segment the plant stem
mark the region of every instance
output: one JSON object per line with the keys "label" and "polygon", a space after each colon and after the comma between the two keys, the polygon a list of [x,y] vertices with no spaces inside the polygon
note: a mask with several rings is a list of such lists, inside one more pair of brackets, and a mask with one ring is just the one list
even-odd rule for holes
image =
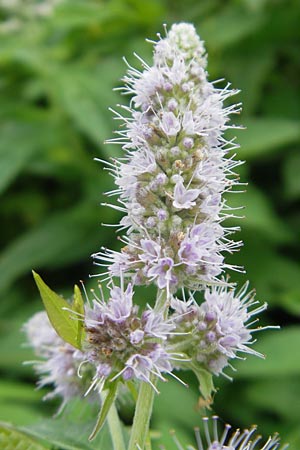
{"label": "plant stem", "polygon": [[[150,384],[146,382],[142,382],[140,388],[137,402],[135,412],[128,450],[137,450],[137,448],[144,449],[146,439],[148,433],[150,420],[152,413],[153,404],[155,392],[153,388]],[[152,383],[156,384],[157,380],[157,376],[156,379],[152,379]]]}
{"label": "plant stem", "polygon": [[[159,379],[155,376],[151,376],[150,380],[152,384],[143,381],[140,386],[138,397],[136,405],[133,423],[128,450],[138,450],[136,449],[144,450],[147,437],[149,433],[149,426],[152,413],[155,391],[155,387]],[[156,303],[154,309],[166,316],[168,309],[168,292],[165,290],[161,290],[157,292]],[[148,444],[147,448],[149,448]],[[151,449],[151,442],[150,447]]]}
{"label": "plant stem", "polygon": [[107,415],[107,421],[109,428],[111,438],[113,445],[113,449],[116,450],[126,450],[121,424],[115,404],[114,402],[111,406],[109,411]]}

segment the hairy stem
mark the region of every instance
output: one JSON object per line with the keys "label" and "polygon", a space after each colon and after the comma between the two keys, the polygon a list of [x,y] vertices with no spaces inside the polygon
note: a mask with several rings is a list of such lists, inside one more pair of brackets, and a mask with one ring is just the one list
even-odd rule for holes
{"label": "hairy stem", "polygon": [[[152,384],[144,382],[141,383],[137,400],[132,428],[128,450],[138,450],[136,449],[144,450],[147,437],[149,433],[149,426],[152,413],[155,391],[158,380],[157,376],[152,376],[150,380]],[[162,314],[166,315],[168,310],[168,300],[169,295],[167,290],[162,290],[157,293],[156,303],[154,309],[161,312]],[[147,449],[150,448],[148,444]]]}
{"label": "hairy stem", "polygon": [[122,429],[120,421],[115,403],[114,402],[111,406],[109,411],[107,415],[107,421],[113,446],[113,450],[126,450]]}
{"label": "hairy stem", "polygon": [[[140,388],[137,402],[135,411],[134,420],[129,443],[128,450],[144,449],[145,443],[147,436],[149,428],[150,418],[151,418],[154,399],[155,392],[152,386],[148,383],[142,381]],[[151,381],[156,384],[157,380],[157,377]]]}

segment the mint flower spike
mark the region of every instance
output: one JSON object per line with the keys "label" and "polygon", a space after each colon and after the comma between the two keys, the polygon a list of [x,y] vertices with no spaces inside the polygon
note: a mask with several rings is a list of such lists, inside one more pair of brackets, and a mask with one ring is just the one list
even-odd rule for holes
{"label": "mint flower spike", "polygon": [[179,288],[201,289],[206,285],[219,283],[218,276],[226,269],[243,270],[224,262],[224,253],[231,253],[239,248],[242,243],[231,240],[230,235],[239,228],[226,227],[223,222],[227,217],[233,217],[234,213],[227,204],[223,194],[240,184],[233,169],[242,162],[234,160],[232,153],[239,145],[225,139],[224,132],[229,128],[237,128],[228,123],[230,115],[240,113],[240,104],[224,106],[224,101],[237,93],[228,83],[223,89],[207,80],[205,48],[192,24],[180,23],[172,26],[166,37],[154,43],[154,63],[151,67],[141,60],[143,68],[141,72],[129,65],[122,93],[131,95],[130,106],[119,106],[122,113],[114,111],[116,117],[122,124],[122,129],[116,132],[119,136],[109,142],[121,145],[126,156],[107,165],[114,176],[117,189],[106,194],[110,196],[117,195],[119,205],[109,205],[126,213],[120,224],[120,229],[127,229],[127,234],[123,237],[124,247],[120,253],[104,249],[94,255],[95,260],[108,267],[107,276],[119,276],[120,270],[136,284],[149,284],[154,282],[159,288],[174,292]]}
{"label": "mint flower spike", "polygon": [[[42,311],[35,314],[24,324],[23,329],[27,337],[28,345],[32,347],[39,360],[26,362],[26,364],[33,364],[36,372],[40,378],[37,384],[39,388],[49,385],[53,385],[53,391],[44,396],[44,401],[57,396],[62,398],[62,403],[57,413],[58,414],[62,411],[68,402],[75,397],[83,397],[89,385],[90,379],[93,375],[93,367],[87,363],[81,373],[81,377],[78,377],[78,372],[81,365],[85,358],[83,353],[61,339],[57,334],[50,323],[46,311]],[[96,401],[95,397],[91,396],[89,401]]]}
{"label": "mint flower spike", "polygon": [[[232,426],[226,424],[221,436],[218,431],[218,423],[219,419],[216,415],[210,419],[204,416],[202,429],[205,436],[204,441],[201,437],[199,428],[195,428],[195,434],[197,445],[196,449],[192,446],[185,447],[188,450],[263,450],[285,450],[289,447],[286,445],[280,446],[280,436],[276,433],[271,437],[268,438],[266,442],[262,445],[262,437],[256,434],[257,427],[255,425],[248,429],[241,431],[238,429],[230,432]],[[178,450],[184,450],[184,447],[180,443],[173,431],[172,433],[174,442]]]}
{"label": "mint flower spike", "polygon": [[250,347],[255,341],[252,337],[252,333],[268,328],[278,328],[276,327],[265,327],[249,328],[258,321],[258,319],[250,320],[268,307],[266,303],[259,305],[255,298],[254,291],[248,292],[248,282],[238,292],[225,286],[215,286],[208,288],[204,291],[204,302],[199,306],[191,293],[188,301],[183,301],[174,297],[171,301],[171,306],[174,311],[172,318],[176,328],[173,334],[168,341],[170,351],[175,349],[186,355],[189,361],[178,362],[177,366],[183,369],[192,369],[196,374],[203,369],[215,375],[222,375],[231,378],[222,371],[228,366],[232,367],[229,361],[235,358],[239,358],[238,353],[251,354],[262,358],[265,356]]}
{"label": "mint flower spike", "polygon": [[[103,298],[95,297],[91,306],[87,305],[85,311],[85,319],[86,341],[83,345],[86,360],[95,367],[95,374],[91,386],[91,390],[95,387],[102,388],[106,382],[111,382],[117,379],[121,381],[135,380],[147,382],[157,391],[156,387],[151,383],[151,376],[155,375],[165,382],[164,374],[171,373],[173,368],[171,362],[175,355],[166,352],[166,341],[174,326],[165,320],[163,315],[149,308],[145,309],[142,314],[138,316],[138,306],[134,305],[132,300],[134,292],[130,283],[125,290],[123,287],[113,286],[110,289],[110,297],[107,303]],[[123,282],[121,278],[121,286]]]}

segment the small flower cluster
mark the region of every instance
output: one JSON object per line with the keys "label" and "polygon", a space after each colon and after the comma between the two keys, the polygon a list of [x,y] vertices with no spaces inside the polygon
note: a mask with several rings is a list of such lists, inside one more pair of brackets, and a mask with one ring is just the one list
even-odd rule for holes
{"label": "small flower cluster", "polygon": [[222,195],[239,182],[232,169],[241,163],[226,155],[238,146],[223,137],[224,130],[233,127],[227,124],[229,115],[240,111],[240,105],[223,106],[224,100],[237,93],[227,85],[224,90],[207,81],[205,49],[191,24],[173,25],[167,36],[154,44],[154,66],[150,67],[143,63],[145,70],[140,72],[130,67],[125,78],[124,93],[132,95],[131,108],[123,107],[130,117],[123,117],[116,111],[116,118],[123,122],[125,129],[117,133],[122,136],[111,141],[122,145],[127,154],[126,158],[115,162],[110,168],[114,175],[118,189],[108,194],[117,194],[123,210],[126,214],[121,223],[121,228],[129,228],[125,239],[126,245],[120,253],[105,251],[96,254],[94,258],[108,262],[110,275],[119,276],[120,270],[132,278],[136,284],[148,284],[154,281],[161,290],[167,286],[174,292],[180,287],[198,289],[207,283],[216,282],[216,277],[226,268],[234,268],[224,263],[223,253],[235,251],[242,243],[231,240],[228,236],[236,229],[225,227],[222,222],[229,216],[230,209]]}
{"label": "small flower cluster", "polygon": [[[196,365],[216,375],[223,374],[223,369],[228,366],[230,360],[236,358],[238,352],[242,352],[262,357],[264,356],[248,346],[253,342],[251,334],[258,329],[248,329],[247,323],[251,317],[258,314],[266,308],[266,304],[250,309],[257,303],[253,298],[253,292],[247,293],[248,283],[236,294],[233,289],[229,290],[225,287],[217,287],[207,288],[204,293],[204,301],[201,305],[197,304],[192,294],[189,300],[185,302],[174,298],[171,305],[174,310],[172,318],[176,325],[176,330],[179,336],[175,334],[169,338],[170,347],[185,354],[190,359],[186,362],[177,363],[179,368],[195,368]],[[182,339],[181,335],[186,335],[187,339]]]}
{"label": "small flower cluster", "polygon": [[[266,442],[262,445],[262,437],[256,434],[257,427],[253,425],[250,429],[240,430],[239,429],[231,431],[231,425],[226,424],[221,436],[218,432],[218,416],[212,416],[212,427],[209,426],[211,422],[207,417],[203,417],[203,429],[205,436],[205,441],[201,438],[200,429],[198,428],[195,429],[195,434],[197,446],[197,450],[286,450],[288,445],[281,446],[279,437],[276,433],[274,436],[268,438]],[[184,450],[181,444],[178,440],[175,433],[172,433],[174,442],[178,450]],[[192,450],[196,450],[193,446],[188,446],[187,449]]]}
{"label": "small flower cluster", "polygon": [[266,304],[253,308],[257,303],[252,292],[247,293],[248,283],[237,293],[225,286],[211,287],[204,291],[204,301],[199,306],[191,292],[189,300],[181,300],[174,296],[170,296],[170,304],[173,311],[166,319],[163,313],[147,307],[140,315],[138,306],[133,304],[133,287],[129,283],[126,288],[115,286],[110,287],[109,301],[95,296],[92,302],[86,305],[83,317],[85,335],[81,352],[65,342],[54,332],[45,312],[36,314],[24,327],[29,342],[38,356],[48,360],[36,364],[36,371],[43,377],[38,385],[53,383],[55,387],[53,394],[49,394],[47,398],[57,395],[61,396],[65,403],[70,397],[86,394],[96,388],[101,391],[104,386],[117,379],[125,383],[130,380],[148,382],[156,390],[151,381],[151,375],[155,375],[164,382],[166,373],[172,375],[173,369],[193,370],[196,374],[203,369],[211,375],[227,375],[223,371],[240,352],[260,356],[264,356],[250,347],[252,343],[252,333],[258,330],[249,328],[247,324],[250,318],[258,314],[266,308]]}
{"label": "small flower cluster", "polygon": [[93,367],[87,364],[83,369],[80,378],[78,374],[79,369],[84,359],[83,353],[62,340],[57,334],[50,323],[46,312],[42,311],[35,314],[23,327],[25,333],[29,344],[34,350],[36,354],[42,360],[33,362],[36,371],[40,377],[38,384],[40,388],[49,384],[54,385],[54,390],[45,395],[44,399],[50,399],[56,396],[61,397],[63,401],[61,406],[61,410],[69,400],[75,397],[83,397],[90,384],[90,378],[93,373]]}
{"label": "small flower cluster", "polygon": [[0,11],[1,15],[0,30],[0,34],[12,34],[21,30],[27,24],[28,20],[41,20],[50,17],[54,14],[55,8],[64,0],[43,0],[42,2],[38,0],[0,0]]}
{"label": "small flower cluster", "polygon": [[151,308],[146,309],[139,318],[138,313],[138,307],[132,303],[133,291],[130,283],[125,292],[119,287],[115,286],[110,289],[110,297],[107,303],[101,299],[94,299],[92,307],[87,306],[85,314],[86,343],[84,347],[85,359],[96,367],[96,371],[93,382],[99,386],[103,385],[108,378],[111,382],[121,375],[124,381],[135,379],[151,383],[150,376],[154,374],[163,379],[161,373],[169,373],[173,370],[170,361],[171,355],[166,352],[163,343],[174,326],[166,324],[162,314],[157,314]]}

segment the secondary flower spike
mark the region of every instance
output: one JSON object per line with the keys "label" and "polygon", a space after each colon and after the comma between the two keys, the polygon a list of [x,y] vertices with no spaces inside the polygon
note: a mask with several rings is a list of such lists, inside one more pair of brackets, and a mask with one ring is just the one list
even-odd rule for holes
{"label": "secondary flower spike", "polygon": [[[44,400],[51,399],[57,396],[62,398],[62,404],[59,411],[61,411],[70,399],[77,397],[83,397],[90,384],[90,380],[94,372],[93,365],[87,364],[82,368],[80,378],[78,375],[78,371],[85,357],[82,352],[76,349],[69,344],[65,342],[57,335],[48,318],[46,311],[42,311],[35,314],[23,327],[23,329],[27,337],[28,343],[33,349],[40,360],[32,362],[36,371],[40,378],[38,382],[38,387],[43,387],[50,384],[54,386],[54,390],[44,396]],[[90,400],[95,401],[95,398],[90,396]]]}
{"label": "secondary flower spike", "polygon": [[[202,421],[203,425],[200,429],[204,432],[205,438],[202,439],[199,428],[195,428],[196,448],[190,446],[186,447],[191,450],[218,450],[287,450],[288,445],[281,445],[279,435],[275,434],[264,441],[261,436],[256,433],[258,427],[252,426],[251,428],[242,430],[232,430],[230,425],[226,424],[222,432],[218,432],[218,417],[214,415],[211,419],[204,417]],[[172,433],[174,442],[178,450],[183,450],[183,447],[177,438],[175,433]]]}
{"label": "secondary flower spike", "polygon": [[109,165],[118,188],[107,195],[117,195],[120,206],[112,206],[125,212],[120,228],[128,230],[124,238],[125,246],[120,253],[104,249],[93,257],[108,265],[109,276],[119,276],[121,271],[137,284],[148,284],[154,281],[160,289],[166,288],[174,292],[181,287],[200,289],[207,284],[219,282],[217,277],[227,268],[240,269],[224,263],[224,254],[236,250],[241,244],[230,239],[230,235],[237,229],[226,227],[222,222],[233,214],[222,195],[240,183],[233,169],[241,162],[233,160],[232,151],[238,147],[233,141],[227,141],[224,136],[225,130],[235,127],[228,124],[229,116],[240,111],[240,104],[224,105],[224,101],[239,92],[230,88],[228,83],[223,89],[207,80],[205,48],[193,25],[184,23],[172,25],[165,37],[154,43],[154,63],[151,67],[142,61],[143,70],[139,71],[130,66],[124,80],[123,93],[131,95],[130,107],[120,106],[124,113],[115,112],[117,120],[122,123],[117,137],[108,142],[120,144],[125,152],[125,157]]}
{"label": "secondary flower spike", "polygon": [[[254,341],[251,334],[263,328],[249,328],[255,321],[252,317],[257,315],[267,308],[267,303],[259,305],[254,299],[253,291],[247,292],[248,282],[237,293],[232,289],[225,287],[209,287],[204,292],[204,301],[201,305],[197,304],[192,294],[187,302],[172,298],[171,305],[174,310],[172,317],[176,326],[174,334],[169,339],[169,349],[179,351],[186,356],[186,361],[178,362],[178,367],[185,369],[192,369],[197,373],[203,369],[215,375],[224,374],[223,370],[230,364],[230,360],[236,358],[240,352],[262,357],[264,356],[250,347]],[[186,339],[182,338],[185,334]]]}
{"label": "secondary flower spike", "polygon": [[149,308],[144,310],[141,316],[138,316],[138,307],[132,303],[133,291],[130,283],[125,290],[114,285],[110,290],[110,297],[107,303],[104,299],[95,298],[91,307],[86,305],[85,326],[87,337],[84,347],[84,354],[87,362],[93,365],[96,369],[91,388],[95,386],[101,389],[106,381],[112,381],[119,378],[125,381],[133,379],[147,382],[151,384],[150,375],[154,374],[164,381],[163,373],[171,373],[173,367],[170,361],[173,357],[166,352],[164,343],[174,326],[165,322],[162,315]]}

